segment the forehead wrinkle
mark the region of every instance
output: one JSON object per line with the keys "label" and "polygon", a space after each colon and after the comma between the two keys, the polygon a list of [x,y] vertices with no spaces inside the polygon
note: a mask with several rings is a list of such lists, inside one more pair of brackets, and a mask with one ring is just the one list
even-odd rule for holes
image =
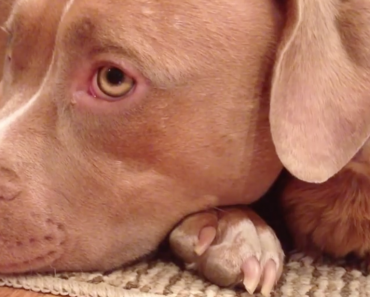
{"label": "forehead wrinkle", "polygon": [[8,28],[10,28],[14,22],[15,16],[20,13],[20,11],[21,5],[27,2],[27,0],[16,0],[11,4],[9,3],[12,7],[10,11],[10,13],[7,20],[6,19],[5,26]]}
{"label": "forehead wrinkle", "polygon": [[2,25],[2,28],[6,29],[5,30],[10,32],[11,30],[12,25],[14,21],[14,15],[15,13],[14,8],[13,8],[10,13],[8,17]]}
{"label": "forehead wrinkle", "polygon": [[[50,32],[54,28],[44,27],[45,20],[51,15],[56,18],[60,21],[60,13],[59,11],[60,5],[64,5],[66,4],[67,0],[60,0],[59,5],[50,6],[45,0],[36,1],[28,0],[16,0],[12,8],[8,18],[3,26],[6,29],[11,33],[17,34],[19,40],[30,35],[30,32],[35,33],[35,29],[40,30],[45,30]],[[46,13],[50,14],[47,16],[44,14]],[[53,11],[47,11],[51,9]],[[35,10],[39,12],[35,13]]]}
{"label": "forehead wrinkle", "polygon": [[[61,37],[62,44],[72,51],[77,51],[80,57],[81,52],[85,52],[87,59],[92,59],[99,55],[110,54],[130,60],[155,86],[162,88],[167,88],[176,84],[179,79],[183,75],[170,70],[174,67],[168,63],[174,64],[173,61],[167,61],[158,54],[149,41],[145,42],[142,38],[135,38],[131,35],[121,31],[117,31],[117,28],[106,23],[93,14],[93,15],[75,18],[71,17],[63,26]],[[131,36],[130,38],[126,38],[126,36]]]}
{"label": "forehead wrinkle", "polygon": [[96,55],[111,53],[122,56],[126,56],[133,60],[138,64],[144,64],[141,60],[141,55],[129,47],[125,47],[118,43],[112,38],[111,38],[98,26],[89,17],[85,17],[73,21],[66,26],[63,31],[62,38],[63,44],[76,50],[80,53],[84,52],[89,59],[93,59]]}
{"label": "forehead wrinkle", "polygon": [[24,27],[24,23],[27,22],[23,19],[25,18],[20,17],[22,13],[21,14],[20,7],[20,3],[22,3],[22,1],[16,1],[7,19],[3,25],[3,26],[7,31],[12,33],[17,27]]}

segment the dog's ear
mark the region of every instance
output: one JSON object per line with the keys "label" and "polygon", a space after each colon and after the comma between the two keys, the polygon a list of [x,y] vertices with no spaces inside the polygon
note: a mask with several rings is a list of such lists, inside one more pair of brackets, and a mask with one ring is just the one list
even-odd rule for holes
{"label": "dog's ear", "polygon": [[276,60],[272,84],[270,118],[272,135],[278,155],[285,167],[296,177],[306,182],[324,182],[344,167],[356,154],[370,136],[370,0],[287,0],[287,18]]}

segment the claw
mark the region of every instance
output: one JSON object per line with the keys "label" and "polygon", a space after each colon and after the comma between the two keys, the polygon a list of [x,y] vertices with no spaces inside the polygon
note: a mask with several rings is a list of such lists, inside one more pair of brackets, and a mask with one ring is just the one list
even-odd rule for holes
{"label": "claw", "polygon": [[206,250],[211,246],[216,236],[217,232],[216,228],[212,226],[207,226],[202,229],[199,234],[198,242],[195,247],[194,249],[195,253],[199,256],[203,255]]}
{"label": "claw", "polygon": [[272,260],[269,260],[266,264],[264,270],[263,278],[263,282],[262,286],[261,293],[263,296],[268,297],[272,291],[274,286],[275,286],[277,277],[277,267],[276,263]]}
{"label": "claw", "polygon": [[249,294],[253,295],[260,281],[261,274],[261,270],[260,265],[258,261],[255,257],[252,257],[245,261],[242,266],[242,270],[244,275],[244,278],[243,283],[245,287]]}

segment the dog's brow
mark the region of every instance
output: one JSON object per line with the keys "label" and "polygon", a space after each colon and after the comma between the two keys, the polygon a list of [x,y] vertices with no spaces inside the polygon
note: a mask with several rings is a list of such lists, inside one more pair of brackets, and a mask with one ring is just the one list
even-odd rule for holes
{"label": "dog's brow", "polygon": [[63,43],[71,45],[76,48],[87,50],[88,57],[93,57],[100,54],[113,54],[124,59],[128,58],[137,64],[152,83],[162,88],[166,88],[170,85],[176,84],[179,75],[176,73],[171,71],[166,62],[159,62],[159,59],[151,55],[154,53],[137,48],[131,42],[116,42],[114,36],[101,32],[106,32],[111,30],[100,30],[99,26],[90,19],[85,17],[75,21],[68,25],[63,35]]}
{"label": "dog's brow", "polygon": [[90,57],[95,56],[101,54],[109,53],[114,54],[118,56],[123,56],[131,58],[139,64],[144,64],[141,58],[142,56],[139,51],[135,50],[127,44],[124,46],[117,42],[114,42],[113,38],[107,35],[102,35],[100,30],[97,30],[96,26],[90,19],[84,18],[73,23],[69,25],[65,33],[65,37],[64,41],[68,44],[72,44],[79,47],[88,49],[88,54]]}
{"label": "dog's brow", "polygon": [[114,55],[128,57],[134,60],[139,64],[143,64],[140,58],[140,54],[133,50],[127,47],[124,47],[118,44],[114,44],[112,41],[96,40],[93,44],[89,53],[90,56],[94,56],[105,53],[114,54]]}

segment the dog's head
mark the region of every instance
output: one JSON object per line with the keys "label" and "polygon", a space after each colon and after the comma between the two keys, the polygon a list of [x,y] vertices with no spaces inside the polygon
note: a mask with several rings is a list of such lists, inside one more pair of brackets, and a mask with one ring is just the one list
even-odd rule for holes
{"label": "dog's head", "polygon": [[0,272],[22,272],[32,270],[75,270],[108,269],[135,259],[152,251],[178,221],[188,214],[217,205],[255,200],[265,192],[281,170],[281,165],[274,151],[268,124],[268,82],[279,30],[278,8],[271,0],[171,1],[74,0],[70,1],[18,0],[14,4],[11,12],[4,25],[7,39],[0,104]]}
{"label": "dog's head", "polygon": [[[356,129],[369,119],[364,116],[365,99],[367,61],[366,49],[368,33],[358,25],[366,21],[366,1],[345,1],[339,7],[339,1],[306,0],[292,1],[284,8],[283,1],[269,0],[166,1],[72,0],[68,1],[16,0],[4,26],[7,36],[0,100],[0,273],[32,271],[108,269],[136,259],[153,250],[173,226],[187,214],[222,204],[248,203],[260,197],[272,183],[281,169],[273,144],[273,139],[284,164],[294,172],[308,179],[322,179],[333,172],[360,146],[367,129]],[[355,142],[344,140],[344,153],[330,161],[319,159],[329,170],[316,175],[314,157],[322,156],[315,144],[330,150],[336,143],[325,136],[338,129],[356,134]],[[281,31],[283,37],[278,53],[272,90],[272,106],[269,110],[271,76]],[[318,125],[314,142],[308,142],[299,132],[312,141],[311,125]],[[307,113],[304,108],[312,102],[315,113]],[[341,8],[347,5],[351,9],[348,17]],[[303,174],[297,158],[308,168]],[[285,30],[281,29],[287,11]],[[332,123],[334,114],[341,119]],[[272,125],[270,134],[269,113]]]}

